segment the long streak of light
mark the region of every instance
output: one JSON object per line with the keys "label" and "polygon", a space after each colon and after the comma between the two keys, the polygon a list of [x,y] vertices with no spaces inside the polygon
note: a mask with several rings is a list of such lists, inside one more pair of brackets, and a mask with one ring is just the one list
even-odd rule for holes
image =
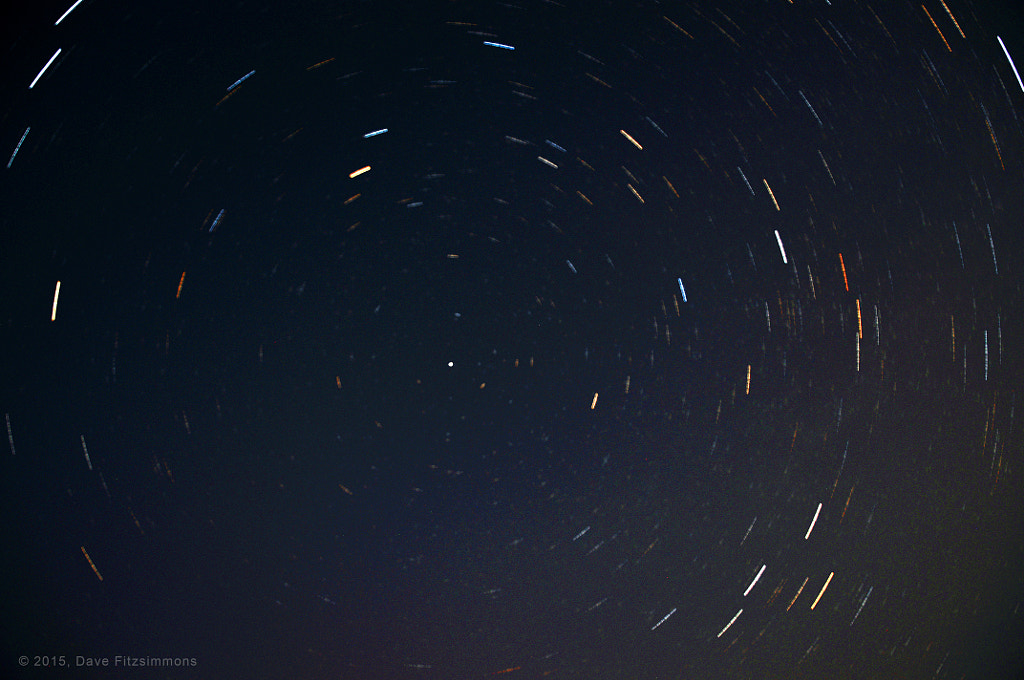
{"label": "long streak of light", "polygon": [[1024,93],[1024,82],[1022,82],[1021,77],[1007,49],[1000,36],[997,36],[997,39],[1005,54],[1017,79],[1018,83]]}
{"label": "long streak of light", "polygon": [[953,22],[956,27],[962,38],[967,39],[961,28],[959,24],[946,4],[944,0],[939,0],[947,12],[950,18]]}
{"label": "long streak of light", "polygon": [[32,89],[43,75],[56,59],[62,50],[59,47],[49,60],[39,72],[29,85],[29,89]]}
{"label": "long streak of light", "polygon": [[778,244],[782,259],[784,264],[788,264],[788,261],[785,249],[784,248],[781,237],[778,230],[775,230],[774,233]]}
{"label": "long streak of light", "polygon": [[859,607],[849,625],[852,626],[856,620],[863,609],[873,589],[872,585],[869,590],[863,599]]}
{"label": "long streak of light", "polygon": [[766,564],[763,564],[757,574],[742,595],[745,597],[748,595],[759,580],[766,568]]}
{"label": "long streak of light", "polygon": [[15,157],[20,149],[26,138],[31,128],[30,127],[26,127],[25,131],[11,155],[7,164],[7,168],[10,169]]}
{"label": "long streak of light", "polygon": [[674,608],[654,625],[651,629],[652,631],[659,627],[663,623],[677,611],[677,608]]}
{"label": "long streak of light", "polygon": [[98,579],[98,580],[103,581],[103,577],[102,576],[93,562],[86,549],[82,545],[81,550],[92,570]]}
{"label": "long streak of light", "polygon": [[791,608],[803,590],[809,580],[809,577],[806,577],[804,581],[801,585],[797,592],[787,607],[787,612]]}
{"label": "long streak of light", "polygon": [[776,207],[777,211],[781,210],[772,190],[768,183],[766,179],[763,178],[763,181],[767,189],[775,207]]}
{"label": "long streak of light", "polygon": [[729,629],[742,613],[744,609],[740,609],[722,630],[718,633],[717,637],[720,638]]}
{"label": "long streak of light", "polygon": [[831,572],[818,595],[809,609],[813,610],[822,597],[824,593],[831,581],[834,576],[834,572]]}
{"label": "long streak of light", "polygon": [[807,531],[805,535],[805,540],[808,539],[815,525],[822,507],[822,503],[819,502],[818,506],[813,518]]}
{"label": "long streak of light", "polygon": [[71,7],[65,11],[63,15],[55,22],[54,26],[58,25],[84,0],[76,0]]}
{"label": "long streak of light", "polygon": [[54,295],[52,305],[51,318],[51,322],[55,321],[58,301],[60,289],[61,282],[58,280],[56,283]]}

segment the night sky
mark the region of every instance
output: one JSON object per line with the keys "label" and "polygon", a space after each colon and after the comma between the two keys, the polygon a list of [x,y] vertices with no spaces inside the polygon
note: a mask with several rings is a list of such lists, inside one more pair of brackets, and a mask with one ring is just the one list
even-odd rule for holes
{"label": "night sky", "polygon": [[[1024,12],[1012,2],[961,1],[503,2],[105,2],[43,2],[0,20],[0,229],[0,379],[4,677],[469,679],[1018,678],[1024,670],[1024,88]],[[157,668],[123,667],[125,656]]]}

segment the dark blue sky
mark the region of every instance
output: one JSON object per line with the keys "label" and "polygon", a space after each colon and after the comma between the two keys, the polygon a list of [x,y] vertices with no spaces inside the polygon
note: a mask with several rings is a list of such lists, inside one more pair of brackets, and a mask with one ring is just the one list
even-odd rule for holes
{"label": "dark blue sky", "polygon": [[194,665],[146,670],[154,677],[533,678],[1016,677],[1021,669],[1022,525],[1022,195],[1024,90],[999,42],[1024,63],[1020,12],[958,1],[920,3],[357,3],[132,5],[86,1],[55,27],[65,4],[6,19],[0,93],[2,334],[3,464],[6,668],[36,678],[49,657],[195,659]]}

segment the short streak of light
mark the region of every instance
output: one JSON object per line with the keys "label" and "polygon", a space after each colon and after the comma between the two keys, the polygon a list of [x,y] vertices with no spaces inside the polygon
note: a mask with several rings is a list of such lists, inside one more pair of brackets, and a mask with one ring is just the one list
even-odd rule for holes
{"label": "short streak of light", "polygon": [[10,170],[15,157],[20,149],[28,134],[31,128],[27,126],[22,136],[11,155],[8,162],[6,167]]}
{"label": "short streak of light", "polygon": [[787,612],[791,608],[799,596],[809,580],[809,577],[806,577],[804,581],[801,585],[797,592],[787,607]]}
{"label": "short streak of light", "polygon": [[308,71],[314,70],[331,62],[335,61],[335,57],[331,57],[331,58],[321,61],[310,66],[305,68]]}
{"label": "short streak of light", "polygon": [[694,39],[692,35],[683,29],[670,19],[666,16],[663,15],[663,19],[673,26],[674,28],[688,37]]}
{"label": "short streak of light", "polygon": [[599,393],[595,391],[593,398],[591,406],[591,410],[595,410],[598,399]]}
{"label": "short streak of light", "polygon": [[858,321],[858,337],[862,339],[863,337],[862,319],[860,299],[858,297],[856,300],[857,317]]}
{"label": "short streak of light", "polygon": [[677,608],[674,608],[667,614],[651,628],[652,631],[659,627],[663,623],[677,611]]}
{"label": "short streak of light", "polygon": [[967,39],[961,28],[959,24],[946,4],[944,0],[939,0],[950,17],[958,31],[961,34],[962,38]]}
{"label": "short streak of light", "polygon": [[879,310],[877,305],[875,305],[874,308],[875,313],[874,318],[874,323],[876,339],[876,345],[877,347],[880,343]]}
{"label": "short streak of light", "polygon": [[51,322],[55,321],[58,301],[61,283],[59,280],[56,283],[54,295],[52,304],[51,317]]}
{"label": "short streak of light", "polygon": [[835,180],[827,163],[823,155],[819,149],[819,156],[823,163],[830,177],[833,182],[834,186],[837,186]]}
{"label": "short streak of light", "polygon": [[818,595],[812,604],[810,608],[813,611],[817,604],[820,600],[831,581],[834,576],[834,572],[831,572]]}
{"label": "short streak of light", "polygon": [[989,355],[988,334],[988,330],[984,330],[984,379],[987,383],[988,378],[989,366]]}
{"label": "short streak of light", "polygon": [[85,459],[87,463],[88,468],[90,471],[93,469],[88,451],[84,437],[84,435],[81,435],[81,442],[84,454]]}
{"label": "short streak of light", "polygon": [[250,72],[240,78],[227,88],[228,93],[229,92],[239,86],[243,82],[255,74],[255,70],[251,70]]}
{"label": "short streak of light", "polygon": [[371,166],[367,165],[357,170],[353,171],[349,174],[349,178],[354,178],[370,171]]}
{"label": "short streak of light", "polygon": [[483,45],[512,51],[514,51],[516,47],[505,44],[494,42],[488,41],[483,41]]}
{"label": "short streak of light", "polygon": [[774,230],[774,232],[780,251],[782,259],[784,264],[788,264],[788,259],[778,230]]}
{"label": "short streak of light", "polygon": [[385,128],[377,130],[364,134],[363,137],[365,139],[377,136],[389,132],[388,128]]}
{"label": "short streak of light", "polygon": [[987,112],[982,104],[982,109],[985,116],[985,121],[995,150],[998,158],[999,158],[1001,166],[1005,169],[998,141],[996,137],[987,113]]}
{"label": "short streak of light", "polygon": [[576,541],[584,535],[589,531],[591,527],[588,525],[577,534],[573,537],[572,541]]}
{"label": "short streak of light", "polygon": [[993,262],[996,276],[999,276],[998,266],[991,229],[989,224],[986,225],[991,250]]}
{"label": "short streak of light", "polygon": [[869,590],[863,599],[857,611],[854,616],[849,625],[852,626],[863,609],[873,589],[872,585]]}
{"label": "short streak of light", "polygon": [[780,210],[779,205],[770,186],[765,178],[762,179],[776,208],[778,212]]}
{"label": "short streak of light", "polygon": [[84,0],[76,0],[61,16],[55,23],[54,26],[58,25]]}
{"label": "short streak of light", "polygon": [[538,155],[537,159],[543,163],[554,169],[558,169],[558,165],[547,159]]}
{"label": "short streak of light", "polygon": [[806,659],[809,654],[817,648],[820,640],[820,635],[815,638],[815,639],[807,649],[803,655],[798,662],[798,665],[803,663],[804,659]]}
{"label": "short streak of light", "polygon": [[963,257],[962,250],[957,228],[954,221],[953,225],[954,227],[954,232],[958,249],[959,256],[961,261],[962,269],[965,269],[965,266]]}
{"label": "short streak of light", "polygon": [[620,129],[620,133],[639,150],[643,150],[643,147],[628,133],[624,130]]}
{"label": "short streak of light", "polygon": [[676,198],[680,198],[680,196],[671,183],[664,175],[663,179]]}
{"label": "short streak of light", "polygon": [[98,474],[101,484],[104,490],[106,495],[108,496],[108,500],[112,500],[110,493],[101,470]]}
{"label": "short streak of light", "polygon": [[84,546],[81,546],[81,550],[83,554],[88,562],[94,573],[100,581],[104,581],[102,576],[93,562],[90,557]]}
{"label": "short streak of light", "polygon": [[756,584],[764,572],[766,568],[766,564],[763,564],[757,574],[744,592],[742,596],[746,597]]}
{"label": "short streak of light", "polygon": [[573,264],[570,260],[566,260],[566,263],[572,272],[573,274],[577,274],[577,271]]}
{"label": "short streak of light", "polygon": [[963,348],[963,364],[962,379],[964,387],[966,388],[967,366],[967,349],[966,344]]}
{"label": "short streak of light", "polygon": [[32,89],[43,75],[56,59],[62,50],[59,47],[49,60],[39,72],[29,85],[29,89]]}
{"label": "short streak of light", "polygon": [[510,667],[496,671],[495,671],[489,675],[500,675],[516,671],[521,669],[521,666],[513,666],[515,667]]}
{"label": "short streak of light", "polygon": [[743,609],[741,608],[718,634],[717,637],[721,638],[725,633],[734,623],[742,613]]}
{"label": "short streak of light", "polygon": [[209,233],[213,233],[217,228],[221,222],[225,213],[226,209],[221,209],[214,220],[209,230]]}
{"label": "short streak of light", "polygon": [[849,289],[845,265],[842,253],[839,253],[839,258],[846,292],[849,292]]}
{"label": "short streak of light", "polygon": [[999,362],[1001,365],[1002,355],[1002,345],[1001,322],[1001,313],[997,313],[997,336],[999,353]]}
{"label": "short streak of light", "polygon": [[645,118],[650,125],[662,135],[667,138],[668,136],[657,123],[656,123],[650,118],[645,116]]}
{"label": "short streak of light", "polygon": [[1021,77],[1005,45],[1000,36],[997,36],[997,39],[1004,52],[1004,53],[1008,60],[1015,75],[1022,92],[1024,92],[1024,82],[1022,82]]}
{"label": "short streak of light", "polygon": [[934,20],[929,12],[926,7],[922,4],[921,6],[927,16],[940,36],[947,48],[949,52],[953,52],[952,51],[951,47]]}
{"label": "short streak of light", "polygon": [[756,522],[757,517],[755,516],[743,537],[740,543],[741,547],[749,535],[752,529]]}
{"label": "short streak of light", "polygon": [[822,508],[822,504],[823,503],[819,502],[818,506],[813,518],[807,531],[805,535],[805,540],[809,539],[809,537],[815,525],[820,513],[820,511]]}
{"label": "short streak of light", "polygon": [[15,447],[14,443],[13,438],[12,428],[9,413],[5,413],[5,417],[7,433],[12,456],[16,455]]}
{"label": "short streak of light", "polygon": [[749,363],[747,368],[746,385],[746,395],[749,395],[751,378],[751,366]]}
{"label": "short streak of light", "polygon": [[184,270],[179,281],[179,286],[178,284],[176,295],[176,299],[180,299],[180,296],[183,285],[185,279],[186,273]]}
{"label": "short streak of light", "polygon": [[840,523],[843,521],[851,499],[852,499],[852,494],[854,490],[855,486],[850,488],[851,489],[849,494],[840,519]]}
{"label": "short streak of light", "polygon": [[680,278],[677,278],[677,281],[680,291],[683,302],[686,303],[687,301],[687,297],[684,285]]}
{"label": "short streak of light", "polygon": [[859,372],[860,370],[860,335],[855,336],[856,354],[856,371]]}
{"label": "short streak of light", "polygon": [[778,117],[767,101],[761,93],[755,88],[753,88],[758,95],[761,100],[765,105],[773,114],[774,116]]}
{"label": "short streak of light", "polygon": [[819,125],[819,127],[823,127],[823,123],[811,104],[801,90],[798,90],[799,94],[812,113]]}
{"label": "short streak of light", "polygon": [[756,196],[755,192],[750,185],[741,168],[737,167],[738,172],[740,173],[741,177],[746,185],[752,196]]}

